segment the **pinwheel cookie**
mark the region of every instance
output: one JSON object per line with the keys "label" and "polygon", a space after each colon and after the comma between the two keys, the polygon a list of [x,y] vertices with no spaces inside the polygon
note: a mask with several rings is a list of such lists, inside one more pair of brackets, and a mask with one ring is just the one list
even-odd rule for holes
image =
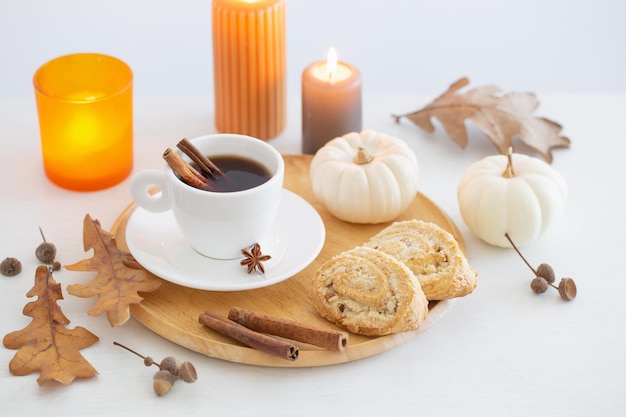
{"label": "pinwheel cookie", "polygon": [[381,251],[397,259],[409,268],[421,284],[422,289],[428,300],[442,300],[464,296],[472,292],[477,284],[477,274],[471,267],[454,237],[448,232],[433,223],[416,220],[409,220],[394,223],[381,231],[367,242],[365,246]]}
{"label": "pinwheel cookie", "polygon": [[365,247],[358,247],[337,255],[326,262],[317,270],[312,284],[311,302],[320,315],[351,332],[364,335],[373,336],[416,330],[426,317],[428,310],[428,302],[417,280],[406,266],[392,257],[380,251]]}

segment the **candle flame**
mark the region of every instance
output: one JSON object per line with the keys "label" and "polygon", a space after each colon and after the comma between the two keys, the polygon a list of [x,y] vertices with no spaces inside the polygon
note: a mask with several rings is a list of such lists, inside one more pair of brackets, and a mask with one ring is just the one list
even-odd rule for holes
{"label": "candle flame", "polygon": [[337,69],[337,54],[335,48],[331,47],[329,50],[327,58],[326,71],[327,77],[330,82],[334,81]]}

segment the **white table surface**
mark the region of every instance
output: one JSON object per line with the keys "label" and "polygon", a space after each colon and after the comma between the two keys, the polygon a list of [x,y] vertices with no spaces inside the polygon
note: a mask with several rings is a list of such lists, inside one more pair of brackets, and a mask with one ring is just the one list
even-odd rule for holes
{"label": "white table surface", "polygon": [[[420,190],[450,215],[465,236],[471,265],[479,272],[479,285],[473,294],[458,300],[436,325],[417,338],[384,353],[355,362],[319,368],[277,369],[231,363],[189,351],[151,332],[132,318],[122,327],[110,328],[105,316],[91,317],[86,314],[95,299],[82,299],[66,293],[68,284],[89,281],[94,273],[63,270],[54,274],[66,297],[58,304],[74,326],[83,326],[99,336],[100,341],[80,352],[99,372],[98,376],[64,386],[54,382],[38,387],[36,374],[20,377],[9,375],[8,364],[16,351],[0,347],[0,415],[28,415],[171,415],[246,416],[343,415],[514,416],[618,416],[626,412],[626,317],[624,255],[626,224],[623,213],[626,95],[538,95],[541,105],[537,113],[561,123],[572,144],[570,149],[555,151],[553,166],[563,174],[569,184],[569,199],[564,215],[548,235],[522,250],[532,264],[550,263],[559,277],[572,276],[578,285],[578,298],[564,303],[554,290],[537,297],[528,286],[533,276],[514,251],[489,246],[474,238],[459,217],[455,188],[464,170],[473,162],[496,152],[492,144],[471,126],[469,146],[462,150],[446,136],[440,127],[430,136],[406,121],[396,125],[389,114],[419,109],[434,97],[402,95],[364,96],[364,126],[402,138],[416,151],[421,167]],[[0,100],[0,228],[0,257],[15,256],[23,261],[23,272],[14,278],[0,277],[0,336],[24,328],[31,320],[22,314],[37,266],[33,250],[40,242],[38,225],[58,248],[58,259],[65,265],[92,256],[82,248],[82,219],[88,212],[108,229],[130,201],[128,181],[101,192],[75,193],[54,186],[43,175],[34,98]],[[135,98],[135,171],[162,166],[160,153],[183,136],[192,137],[214,132],[212,102],[209,97]],[[145,368],[140,358],[112,345],[115,340],[158,360],[169,355],[194,362],[200,377],[195,384],[177,383],[167,396],[159,398],[152,391],[153,368]],[[300,107],[297,97],[291,100],[287,131],[270,142],[284,154],[300,152]]]}

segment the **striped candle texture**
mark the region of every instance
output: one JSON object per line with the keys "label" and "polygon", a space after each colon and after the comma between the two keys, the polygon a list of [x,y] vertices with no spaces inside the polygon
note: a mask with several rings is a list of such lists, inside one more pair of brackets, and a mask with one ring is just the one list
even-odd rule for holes
{"label": "striped candle texture", "polygon": [[277,136],[284,130],[286,123],[286,59],[285,30],[285,0],[212,0],[212,20],[215,96],[215,122],[218,132],[243,134],[266,140]]}

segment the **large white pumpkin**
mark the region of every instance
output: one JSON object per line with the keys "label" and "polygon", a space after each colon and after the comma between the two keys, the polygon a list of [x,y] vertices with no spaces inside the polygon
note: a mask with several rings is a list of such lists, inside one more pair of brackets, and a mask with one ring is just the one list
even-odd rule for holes
{"label": "large white pumpkin", "polygon": [[544,234],[564,212],[567,196],[567,185],[562,175],[551,166],[540,159],[521,154],[516,154],[509,151],[509,155],[496,155],[487,157],[471,165],[464,173],[457,189],[457,194],[460,212],[464,222],[475,235],[489,244],[501,247],[511,247],[505,236],[507,232],[517,246],[523,246],[533,242]]}
{"label": "large white pumpkin", "polygon": [[331,140],[316,152],[311,164],[310,173],[314,195],[332,214],[340,219],[354,223],[379,223],[392,220],[405,211],[415,198],[418,188],[419,169],[416,155],[403,140],[383,134],[367,130],[359,133],[355,132]]}

